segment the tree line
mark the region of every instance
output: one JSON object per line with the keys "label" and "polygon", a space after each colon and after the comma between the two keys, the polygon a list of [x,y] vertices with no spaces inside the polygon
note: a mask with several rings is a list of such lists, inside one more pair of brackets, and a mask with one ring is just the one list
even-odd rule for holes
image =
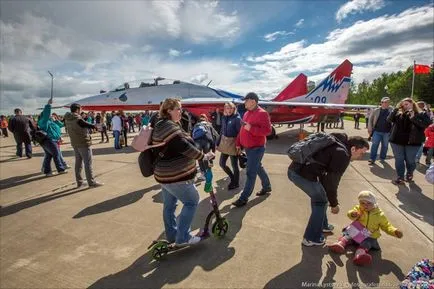
{"label": "tree line", "polygon": [[[413,66],[411,66],[404,71],[400,71],[391,73],[384,73],[379,77],[373,80],[372,82],[364,81],[356,85],[353,81],[351,86],[347,101],[348,104],[379,104],[381,98],[386,96],[390,98],[392,104],[395,104],[404,98],[411,96],[413,71]],[[434,106],[434,62],[431,65],[431,70],[429,74],[415,74],[415,80],[413,98],[418,101],[422,100]]]}

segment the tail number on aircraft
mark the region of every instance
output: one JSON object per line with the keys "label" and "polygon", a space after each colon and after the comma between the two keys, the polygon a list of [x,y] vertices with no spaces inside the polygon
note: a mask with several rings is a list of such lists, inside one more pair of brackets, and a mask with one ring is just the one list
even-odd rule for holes
{"label": "tail number on aircraft", "polygon": [[326,96],[320,97],[321,96],[316,96],[314,99],[314,103],[325,103],[327,102],[327,98]]}

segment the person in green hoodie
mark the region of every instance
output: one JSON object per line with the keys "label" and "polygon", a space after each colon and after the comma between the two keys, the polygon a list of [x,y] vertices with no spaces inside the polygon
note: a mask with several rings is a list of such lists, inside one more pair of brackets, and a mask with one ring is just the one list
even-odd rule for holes
{"label": "person in green hoodie", "polygon": [[60,121],[51,119],[51,109],[52,99],[50,99],[42,112],[39,117],[38,122],[38,127],[46,133],[46,137],[41,145],[43,149],[45,154],[43,162],[43,173],[47,176],[52,176],[51,159],[53,159],[57,170],[59,174],[67,173],[66,167],[62,161],[59,147],[58,142],[61,137],[61,128],[65,125]]}

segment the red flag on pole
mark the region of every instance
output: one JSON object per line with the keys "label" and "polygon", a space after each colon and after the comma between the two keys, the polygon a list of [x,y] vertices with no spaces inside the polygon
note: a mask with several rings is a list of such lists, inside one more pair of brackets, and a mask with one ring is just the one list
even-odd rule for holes
{"label": "red flag on pole", "polygon": [[417,74],[429,74],[431,69],[430,66],[426,65],[416,64],[414,66],[414,73]]}

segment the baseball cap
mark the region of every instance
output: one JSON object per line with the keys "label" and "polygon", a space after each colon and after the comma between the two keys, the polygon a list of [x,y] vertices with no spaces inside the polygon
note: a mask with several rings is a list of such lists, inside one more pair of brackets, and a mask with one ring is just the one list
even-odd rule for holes
{"label": "baseball cap", "polygon": [[251,99],[257,101],[255,102],[259,102],[259,98],[257,94],[253,92],[249,92],[244,98],[241,99],[244,100]]}
{"label": "baseball cap", "polygon": [[381,103],[382,102],[390,101],[390,98],[388,97],[384,97],[381,99]]}

